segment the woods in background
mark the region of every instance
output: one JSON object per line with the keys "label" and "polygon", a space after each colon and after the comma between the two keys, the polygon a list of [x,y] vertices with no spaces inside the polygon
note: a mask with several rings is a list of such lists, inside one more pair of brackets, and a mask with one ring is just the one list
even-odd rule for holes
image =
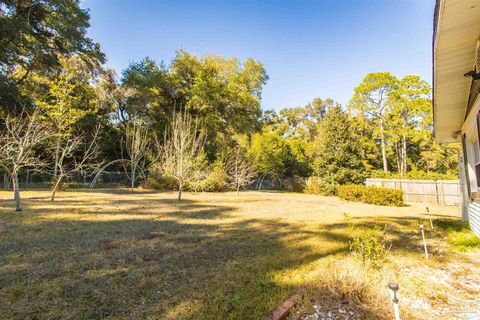
{"label": "woods in background", "polygon": [[108,162],[128,172],[132,189],[148,175],[150,185],[162,188],[177,188],[181,199],[181,189],[207,190],[240,189],[266,173],[280,177],[302,177],[317,176],[323,181],[325,190],[333,193],[337,184],[360,183],[368,176],[414,176],[456,177],[456,148],[438,146],[433,140],[432,124],[431,87],[417,76],[406,76],[399,79],[387,72],[369,73],[356,88],[348,106],[341,106],[332,99],[315,98],[305,106],[261,111],[261,92],[269,77],[261,63],[253,59],[240,60],[212,54],[201,57],[179,50],[172,62],[157,62],[149,58],[130,64],[118,77],[104,66],[105,58],[98,44],[86,36],[89,17],[87,11],[80,9],[77,1],[6,1],[0,8],[3,29],[0,39],[0,162],[2,170],[15,181],[19,170],[26,168],[52,172],[52,199],[65,178],[75,171],[86,170],[95,171]]}

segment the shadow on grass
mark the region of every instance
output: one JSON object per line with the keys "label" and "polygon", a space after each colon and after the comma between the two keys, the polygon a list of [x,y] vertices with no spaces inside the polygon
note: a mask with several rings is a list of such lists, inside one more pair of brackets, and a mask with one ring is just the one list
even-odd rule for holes
{"label": "shadow on grass", "polygon": [[[402,237],[402,229],[418,220],[409,217],[407,224],[399,218],[364,217],[345,222],[315,226],[287,223],[277,220],[239,218],[233,214],[234,207],[187,199],[177,206],[175,199],[161,199],[149,198],[137,200],[117,198],[80,200],[63,195],[53,203],[40,199],[27,203],[31,214],[30,223],[12,220],[8,229],[0,233],[0,306],[0,312],[5,319],[23,318],[92,319],[116,318],[129,319],[153,318],[178,319],[261,319],[299,288],[282,275],[326,257],[345,254],[354,234],[348,229],[351,223],[358,228],[387,223],[393,224],[392,239],[400,246],[410,246],[415,240]],[[81,217],[76,220],[54,216],[73,212]],[[96,211],[99,206],[105,206],[100,212]],[[1,208],[9,207],[2,202]],[[116,218],[120,214],[128,216]]]}
{"label": "shadow on grass", "polygon": [[[77,213],[81,214],[111,216],[118,214],[116,210],[95,211],[95,200],[85,209],[85,201],[63,198],[54,203],[40,201],[28,204],[31,223],[11,222],[8,229],[0,234],[0,301],[0,313],[6,318],[102,319],[107,317],[122,318],[144,318],[154,316],[162,318],[181,319],[225,318],[257,319],[264,316],[297,288],[290,285],[280,284],[274,278],[275,273],[307,264],[323,257],[343,252],[347,248],[341,247],[316,251],[305,245],[287,242],[286,238],[303,232],[299,228],[282,222],[256,219],[230,221],[232,208],[227,206],[218,206],[187,200],[176,206],[173,199],[144,199],[137,201],[114,199],[108,201],[107,206],[119,206],[130,205],[128,212],[147,217],[118,220],[88,220],[93,218],[74,220],[53,217],[83,204]],[[157,206],[167,206],[170,210],[159,214],[144,210]],[[47,213],[49,218],[34,219]]]}

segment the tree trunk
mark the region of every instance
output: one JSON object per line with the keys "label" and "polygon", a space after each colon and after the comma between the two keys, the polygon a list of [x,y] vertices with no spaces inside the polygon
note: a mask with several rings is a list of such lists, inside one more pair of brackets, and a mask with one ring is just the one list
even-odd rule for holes
{"label": "tree trunk", "polygon": [[14,199],[15,203],[16,211],[22,211],[20,194],[18,178],[17,172],[13,172],[11,176],[12,180],[14,195]]}
{"label": "tree trunk", "polygon": [[402,153],[402,151],[400,149],[399,142],[395,143],[395,151],[397,162],[397,172],[400,174],[402,174],[402,166],[403,162],[401,157]]}
{"label": "tree trunk", "polygon": [[239,192],[240,186],[241,185],[237,184],[237,191],[236,189],[237,193],[237,196],[239,196]]}
{"label": "tree trunk", "polygon": [[133,191],[135,187],[135,172],[136,166],[133,162],[132,164],[131,175],[131,190]]}
{"label": "tree trunk", "polygon": [[403,175],[406,176],[407,168],[407,144],[405,135],[402,135],[402,163]]}
{"label": "tree trunk", "polygon": [[51,201],[54,201],[56,193],[58,189],[63,178],[63,175],[59,175],[61,176],[57,176],[57,178],[51,193]]}
{"label": "tree trunk", "polygon": [[380,123],[380,127],[381,143],[381,147],[383,166],[384,172],[388,172],[388,166],[386,154],[385,143],[384,128],[383,124],[383,120],[381,118]]}
{"label": "tree trunk", "polygon": [[54,162],[55,160],[54,167],[54,180],[57,180],[58,170],[59,152],[60,148],[60,144],[59,139],[57,139],[55,153],[55,157]]}
{"label": "tree trunk", "polygon": [[178,197],[177,201],[179,202],[181,201],[182,193],[182,189],[183,187],[182,182],[179,182]]}

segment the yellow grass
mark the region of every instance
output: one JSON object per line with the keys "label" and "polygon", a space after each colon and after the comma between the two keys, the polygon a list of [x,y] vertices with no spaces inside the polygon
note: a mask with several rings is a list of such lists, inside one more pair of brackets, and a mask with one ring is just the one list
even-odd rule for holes
{"label": "yellow grass", "polygon": [[[358,228],[389,224],[389,237],[393,245],[391,253],[413,261],[422,259],[417,229],[419,220],[424,219],[425,206],[417,204],[399,208],[374,206],[314,195],[258,192],[228,193],[185,194],[185,200],[177,205],[175,193],[162,193],[147,191],[104,190],[85,192],[60,192],[55,202],[48,201],[48,193],[43,191],[23,192],[24,212],[13,212],[10,193],[0,192],[0,313],[3,319],[239,319],[261,319],[298,289],[305,287],[312,297],[319,293],[330,294],[336,281],[347,281],[342,272],[332,279],[336,261],[349,261],[349,243]],[[366,317],[381,319],[390,316],[384,307],[390,304],[385,287],[386,278],[376,284],[365,279],[371,293],[353,298]],[[434,219],[458,219],[458,207],[430,207]],[[342,292],[349,292],[348,286],[343,283]],[[438,262],[433,254],[433,268]],[[343,298],[332,294],[333,299]]]}

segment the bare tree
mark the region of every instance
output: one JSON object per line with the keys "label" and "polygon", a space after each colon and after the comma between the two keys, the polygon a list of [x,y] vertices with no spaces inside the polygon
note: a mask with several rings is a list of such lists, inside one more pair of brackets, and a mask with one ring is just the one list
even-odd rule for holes
{"label": "bare tree", "polygon": [[198,178],[198,170],[201,170],[204,157],[202,151],[205,139],[203,134],[199,132],[198,121],[192,119],[188,112],[180,112],[174,115],[171,125],[166,131],[163,145],[159,148],[160,152],[160,163],[163,174],[173,176],[178,182],[178,201],[181,201],[182,193],[185,184]]}
{"label": "bare tree", "polygon": [[0,137],[0,162],[10,174],[13,186],[16,211],[22,211],[18,175],[20,170],[26,167],[36,169],[42,168],[45,164],[35,153],[35,148],[48,139],[50,135],[48,127],[39,121],[38,111],[34,111],[32,115],[24,113],[18,117],[8,115],[5,121],[4,131]]}
{"label": "bare tree", "polygon": [[[97,126],[92,137],[88,137],[84,134],[60,135],[55,146],[56,151],[55,154],[55,182],[52,188],[51,195],[51,201],[54,201],[56,193],[62,181],[76,172],[90,169],[93,171],[97,169],[101,165],[96,160],[98,153],[98,139],[100,130],[100,126]],[[83,147],[83,151],[78,155],[82,147]],[[90,142],[86,143],[87,138]]]}
{"label": "bare tree", "polygon": [[252,183],[257,175],[254,164],[245,156],[245,150],[240,147],[241,146],[236,146],[232,152],[230,157],[227,163],[226,170],[228,175],[229,181],[229,185],[236,190],[238,196],[241,187],[242,188]]}
{"label": "bare tree", "polygon": [[145,160],[148,149],[150,145],[150,141],[147,128],[143,125],[134,120],[129,121],[125,122],[125,150],[130,159],[130,171],[131,189],[133,190],[135,186],[135,182],[137,178],[135,173],[139,167],[143,173],[144,166],[141,165],[142,160]]}

